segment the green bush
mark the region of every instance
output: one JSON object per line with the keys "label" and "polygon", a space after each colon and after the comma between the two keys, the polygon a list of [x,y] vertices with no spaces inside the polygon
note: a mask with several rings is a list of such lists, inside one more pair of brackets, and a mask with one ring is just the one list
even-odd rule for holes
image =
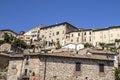
{"label": "green bush", "polygon": [[92,44],[90,43],[85,43],[84,46],[87,47],[92,47]]}
{"label": "green bush", "polygon": [[120,69],[118,68],[116,68],[115,71],[115,80],[120,80]]}

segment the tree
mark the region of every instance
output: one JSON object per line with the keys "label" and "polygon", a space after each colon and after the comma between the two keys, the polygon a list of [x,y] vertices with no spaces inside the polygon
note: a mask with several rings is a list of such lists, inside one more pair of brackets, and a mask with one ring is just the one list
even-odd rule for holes
{"label": "tree", "polygon": [[25,43],[25,42],[19,39],[15,39],[13,43],[11,44],[15,47],[26,48],[30,47]]}
{"label": "tree", "polygon": [[0,45],[4,44],[6,42],[4,40],[0,40]]}
{"label": "tree", "polygon": [[110,51],[116,52],[117,50],[118,49],[114,47],[110,47]]}
{"label": "tree", "polygon": [[120,69],[118,68],[116,68],[115,71],[115,80],[120,80]]}
{"label": "tree", "polygon": [[4,40],[6,43],[10,43],[11,41],[10,40],[10,36],[6,33],[4,33]]}
{"label": "tree", "polygon": [[59,40],[58,42],[57,40],[56,49],[60,49],[61,47]]}
{"label": "tree", "polygon": [[104,43],[99,43],[99,44],[102,48],[103,50],[105,46],[106,48],[106,44]]}
{"label": "tree", "polygon": [[92,44],[90,43],[85,43],[84,46],[87,47],[92,47]]}

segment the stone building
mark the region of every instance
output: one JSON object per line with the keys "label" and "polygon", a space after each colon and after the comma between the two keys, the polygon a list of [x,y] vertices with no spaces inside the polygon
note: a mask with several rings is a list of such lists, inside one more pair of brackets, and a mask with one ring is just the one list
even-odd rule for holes
{"label": "stone building", "polygon": [[7,80],[7,72],[9,61],[9,55],[5,53],[1,53],[0,51],[0,80]]}
{"label": "stone building", "polygon": [[92,29],[84,29],[83,32],[83,43],[91,43],[92,44],[93,39],[92,38],[93,34]]}
{"label": "stone building", "polygon": [[15,37],[17,36],[18,38],[23,40],[27,43],[30,44],[30,43],[32,39],[32,43],[33,42],[37,40],[43,42],[45,42],[47,46],[49,46],[53,45],[59,41],[59,44],[60,42],[61,46],[63,46],[67,44],[74,43],[74,44],[83,43],[90,43],[94,46],[99,46],[99,43],[115,43],[116,38],[117,39],[120,39],[120,26],[113,26],[105,28],[97,29],[87,29],[81,28],[79,29],[72,25],[66,22],[62,22],[64,23],[53,24],[55,25],[45,26],[41,25],[37,27],[33,28],[26,32],[22,35],[18,35],[18,36],[16,35],[18,34],[10,30],[0,30],[0,40],[3,40],[4,36],[4,33],[8,33],[8,34],[13,36]]}
{"label": "stone building", "polygon": [[93,30],[93,38],[92,36],[93,42],[91,43],[95,46],[98,46],[100,42],[101,44],[102,42],[105,43],[115,43],[116,38],[117,39],[120,39],[120,26],[113,26],[111,27],[100,29]]}
{"label": "stone building", "polygon": [[9,52],[7,53],[12,52],[19,53],[23,52],[23,50],[19,48],[15,47],[8,43],[3,43],[5,44],[0,45],[0,52]]}
{"label": "stone building", "polygon": [[67,44],[65,42],[65,37],[66,33],[72,32],[73,31],[77,31],[78,29],[72,25],[66,22],[61,23],[57,24],[44,27],[40,29],[40,32],[39,37],[43,40],[41,41],[46,41],[47,43],[46,42],[47,46],[50,46],[51,43],[56,44],[58,41],[62,47],[63,45]]}
{"label": "stone building", "polygon": [[68,44],[72,43],[75,44],[83,43],[83,38],[82,37],[83,35],[81,31],[72,31],[74,32],[70,32],[66,34],[65,43]]}
{"label": "stone building", "polygon": [[40,28],[45,27],[42,25],[35,27],[24,33],[25,36],[31,36],[32,38],[33,43],[34,41],[39,39]]}
{"label": "stone building", "polygon": [[5,30],[0,30],[0,40],[4,40],[4,34],[6,33],[10,36],[16,37],[17,35],[18,34],[13,31],[8,29],[3,29]]}
{"label": "stone building", "polygon": [[17,37],[18,39],[23,40],[26,44],[30,45],[32,41],[32,36],[30,35],[23,35],[19,34]]}
{"label": "stone building", "polygon": [[92,55],[88,55],[90,54],[83,55],[72,52],[67,51],[57,52],[53,51],[55,52],[46,52],[26,54],[18,54],[10,56],[10,58],[8,70],[7,80],[15,80],[19,79],[28,80],[32,78],[37,78],[34,80],[114,80],[114,60],[111,58],[107,58],[106,56]]}

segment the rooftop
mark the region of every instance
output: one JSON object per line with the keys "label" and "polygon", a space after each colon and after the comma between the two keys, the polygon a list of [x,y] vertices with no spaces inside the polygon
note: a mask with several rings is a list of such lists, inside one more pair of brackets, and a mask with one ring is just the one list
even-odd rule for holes
{"label": "rooftop", "polygon": [[[75,53],[68,51],[64,51],[66,52],[63,51],[61,52],[55,52],[41,53],[37,53],[23,54],[17,54],[9,56],[12,58],[16,58],[21,57],[21,58],[27,55],[32,56],[41,56],[42,57],[43,56],[56,57],[71,58],[74,58],[77,59],[75,58],[80,59],[86,59],[99,60],[105,60],[112,61],[114,60],[105,56],[94,55],[90,55],[88,54],[84,55],[78,54],[74,52]],[[94,51],[93,53],[97,52],[95,53],[102,53],[100,52]],[[111,52],[110,54],[112,54]],[[91,50],[91,52],[92,52],[92,51]],[[109,54],[109,53],[108,52],[108,54]]]}
{"label": "rooftop", "polygon": [[13,33],[17,35],[17,33],[9,29],[2,29],[4,30],[0,30],[0,31],[5,32],[3,31],[8,31]]}
{"label": "rooftop", "polygon": [[57,26],[66,24],[71,26],[77,29],[76,27],[72,25],[67,22],[62,22],[64,23],[60,23],[48,26],[40,28],[43,29],[45,29]]}
{"label": "rooftop", "polygon": [[117,28],[120,28],[120,26],[110,26],[110,27],[98,29],[93,30],[93,31],[97,31],[106,30]]}

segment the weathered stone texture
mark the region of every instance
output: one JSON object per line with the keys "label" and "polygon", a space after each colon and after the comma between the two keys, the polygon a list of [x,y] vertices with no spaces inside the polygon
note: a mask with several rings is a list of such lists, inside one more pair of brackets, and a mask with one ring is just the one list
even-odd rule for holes
{"label": "weathered stone texture", "polygon": [[[19,59],[15,59],[17,60],[10,60],[9,63],[8,72],[7,76],[7,80],[16,80],[20,77],[21,73],[22,66],[23,64],[22,65],[23,60]],[[13,69],[13,67],[12,69],[13,65],[15,65],[16,63],[16,68]]]}
{"label": "weathered stone texture", "polygon": [[[98,60],[90,59],[72,58],[60,57],[40,56],[33,56],[28,60],[29,62],[29,64],[27,65],[25,65],[25,60],[26,62],[25,58],[24,61],[21,57],[21,60],[11,60],[9,66],[8,76],[8,80],[16,80],[22,75],[20,74],[24,74],[24,70],[27,69],[28,69],[28,76],[30,76],[29,74],[29,70],[33,71],[34,73],[35,71],[35,76],[41,80],[114,80],[114,65],[113,61]],[[81,71],[75,71],[76,64],[74,63],[79,62],[81,63]],[[103,73],[99,72],[99,64],[101,64],[101,63],[105,65],[105,68]],[[16,69],[13,69],[11,68],[13,63],[17,63]]]}
{"label": "weathered stone texture", "polygon": [[[46,68],[46,73],[44,73],[45,76],[45,80],[86,80],[84,79],[89,80],[114,80],[114,67],[113,62],[100,61],[92,60],[76,59],[63,58],[47,57]],[[77,71],[76,73],[75,68],[75,64],[76,62],[80,62],[82,63],[81,66],[81,71]],[[100,73],[99,70],[99,64],[102,63],[105,65],[105,71],[104,73]],[[44,65],[45,61],[41,61],[43,62],[42,65]],[[44,79],[39,79],[42,80]]]}

